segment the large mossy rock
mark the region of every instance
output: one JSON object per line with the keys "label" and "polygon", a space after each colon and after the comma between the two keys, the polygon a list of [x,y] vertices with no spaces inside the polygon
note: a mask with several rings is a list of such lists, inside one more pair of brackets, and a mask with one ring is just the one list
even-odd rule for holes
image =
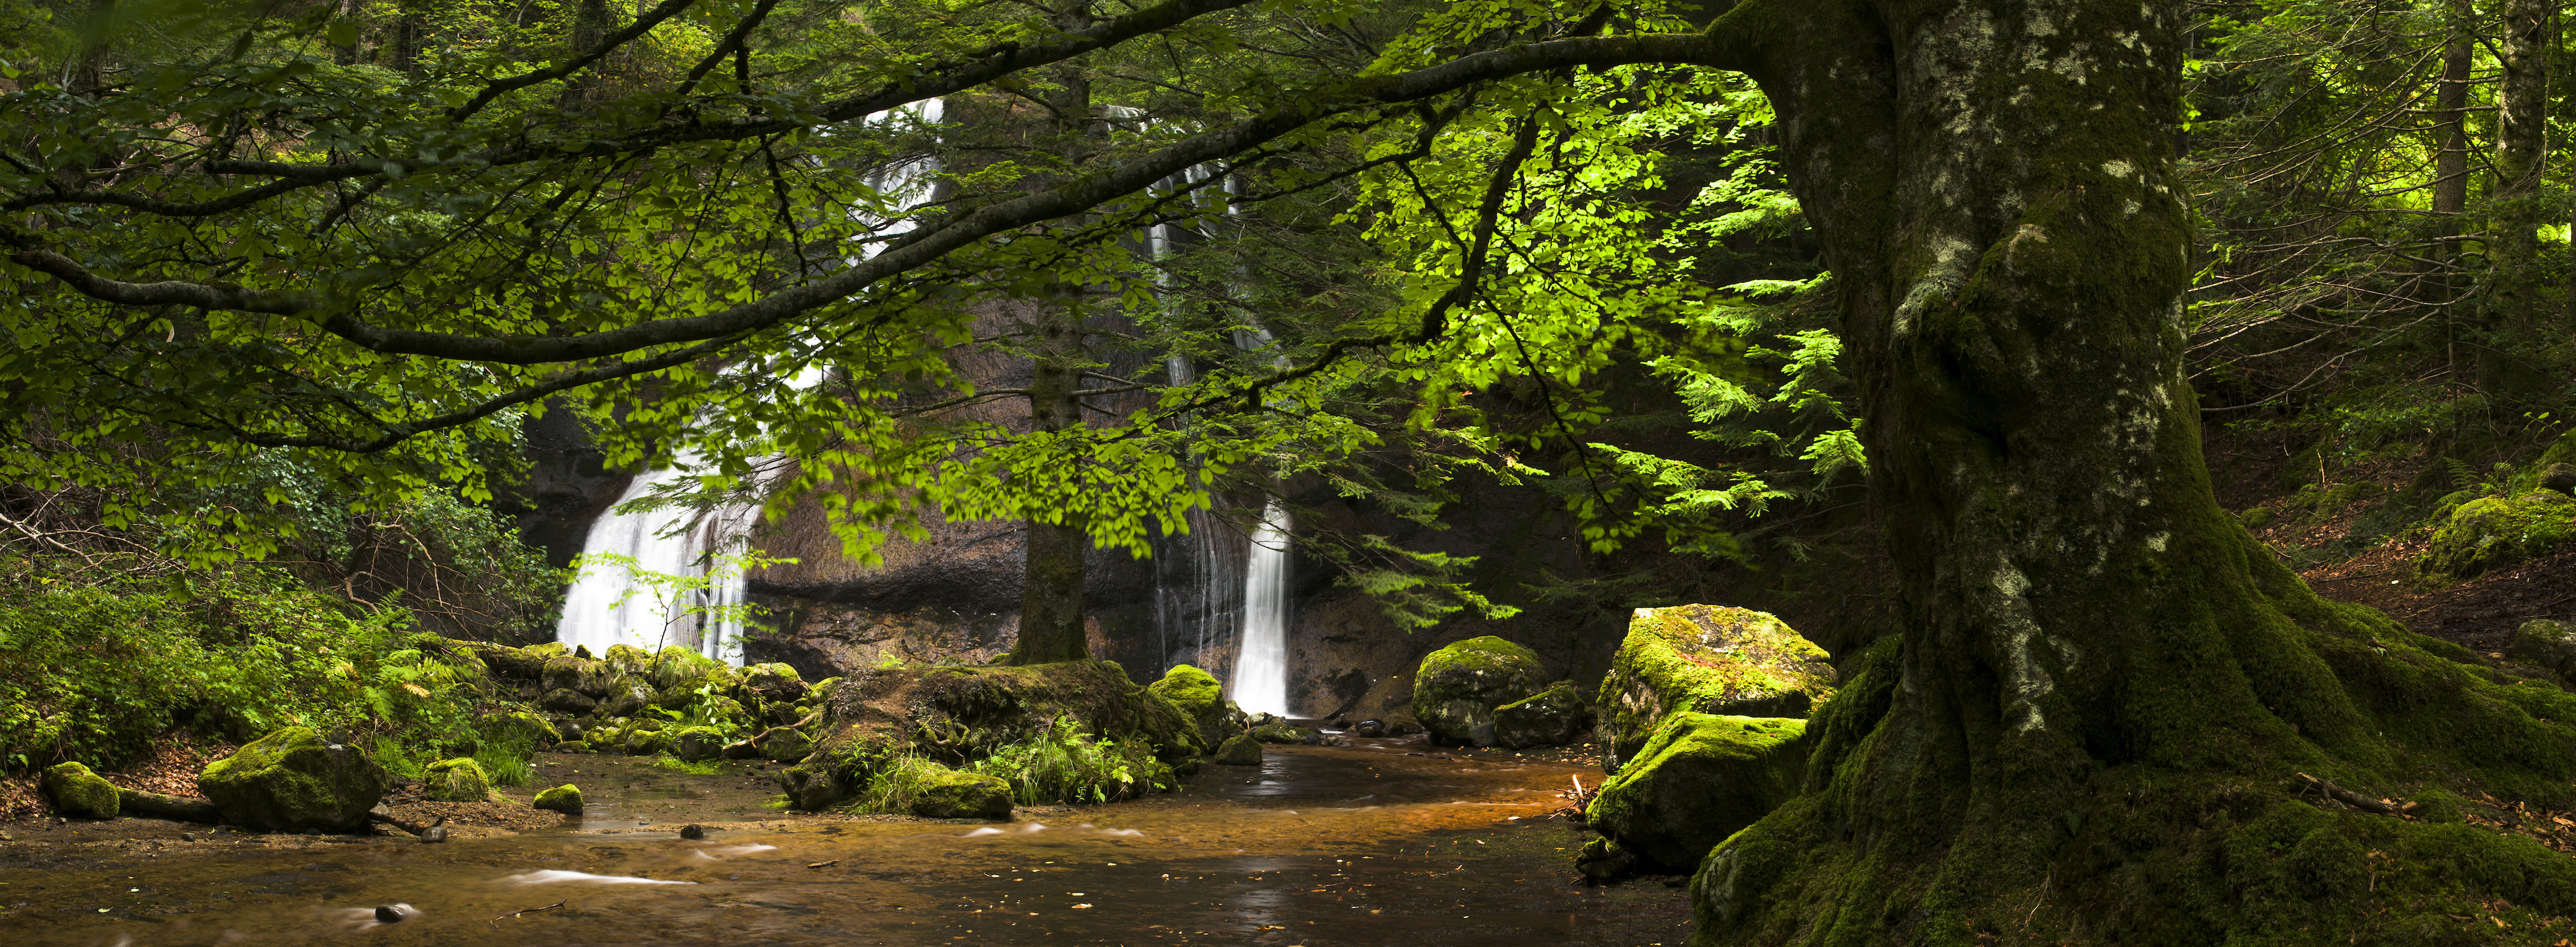
{"label": "large mossy rock", "polygon": [[925,767],[910,808],[915,815],[927,818],[964,818],[1007,819],[1014,808],[1010,785],[1000,778],[984,774]]}
{"label": "large mossy rock", "polygon": [[288,727],[269,734],[206,767],[197,780],[200,793],[211,801],[227,822],[254,828],[283,831],[354,829],[366,824],[368,812],[381,801],[392,781],[386,772],[359,748],[330,743],[312,728]]}
{"label": "large mossy rock", "polygon": [[1257,766],[1263,764],[1264,750],[1261,742],[1252,734],[1248,732],[1226,739],[1208,758],[1211,763],[1232,766]]}
{"label": "large mossy rock", "polygon": [[1172,668],[1147,688],[1154,694],[1169,700],[1194,722],[1202,744],[1211,747],[1217,746],[1232,736],[1244,732],[1248,725],[1247,717],[1234,702],[1223,697],[1221,682],[1204,670],[1184,663]]}
{"label": "large mossy rock", "polygon": [[805,696],[811,688],[791,666],[781,663],[765,663],[744,668],[741,685],[744,690],[756,695],[764,702],[792,702]]}
{"label": "large mossy rock", "polygon": [[2576,624],[2546,619],[2537,619],[2525,623],[2517,629],[2508,647],[2510,653],[2516,657],[2554,672],[2563,680],[2576,684]]}
{"label": "large mossy rock", "polygon": [[2446,579],[2468,579],[2494,569],[2544,554],[2576,536],[2576,498],[2552,491],[2540,490],[2509,497],[2489,497],[2467,502],[2454,510],[2448,523],[2436,532],[2418,562],[2424,575]]}
{"label": "large mossy rock", "polygon": [[1604,770],[1615,773],[1668,713],[1680,711],[1751,717],[1805,717],[1832,695],[1836,673],[1826,652],[1772,615],[1740,608],[1700,605],[1635,609],[1628,633],[1600,687],[1596,738],[1602,745]]}
{"label": "large mossy rock", "polygon": [[1497,707],[1494,712],[1494,737],[1496,745],[1511,749],[1568,744],[1575,741],[1591,727],[1592,710],[1571,684],[1557,684],[1527,698]]}
{"label": "large mossy rock", "polygon": [[566,784],[538,792],[532,801],[533,808],[552,811],[571,816],[580,816],[583,811],[583,796],[576,784]]}
{"label": "large mossy rock", "polygon": [[116,819],[120,812],[120,789],[78,762],[63,762],[43,770],[39,787],[58,812],[65,815],[101,819]]}
{"label": "large mossy rock", "polygon": [[1498,637],[1484,636],[1453,643],[1427,654],[1416,672],[1411,711],[1438,744],[1495,746],[1494,712],[1498,707],[1528,698],[1546,686],[1540,658],[1531,649]]}
{"label": "large mossy rock", "polygon": [[493,795],[489,776],[476,760],[469,758],[456,758],[436,762],[429,765],[422,781],[422,795],[431,801],[448,802],[489,802]]}
{"label": "large mossy rock", "polygon": [[1087,738],[1149,749],[1151,756],[1164,761],[1186,760],[1206,752],[1195,720],[1171,700],[1131,680],[1117,664],[1101,661],[1075,661],[1043,665],[987,667],[934,666],[878,668],[855,673],[835,684],[810,753],[778,776],[781,788],[798,808],[817,809],[837,804],[869,783],[889,761],[911,756],[960,765],[988,757],[1000,746],[1023,743],[1066,722]]}
{"label": "large mossy rock", "polygon": [[1606,782],[1585,811],[1585,823],[1627,851],[1677,871],[1692,871],[1713,847],[1794,796],[1801,785],[1807,751],[1805,720],[1712,715],[1685,711],[1671,714],[1641,744],[1631,762]]}
{"label": "large mossy rock", "polygon": [[596,699],[607,695],[617,676],[613,668],[601,661],[571,656],[557,656],[546,661],[542,669],[541,682],[546,692],[570,691]]}
{"label": "large mossy rock", "polygon": [[723,732],[711,727],[695,726],[681,729],[674,734],[672,742],[672,753],[684,762],[700,762],[719,758],[727,741]]}

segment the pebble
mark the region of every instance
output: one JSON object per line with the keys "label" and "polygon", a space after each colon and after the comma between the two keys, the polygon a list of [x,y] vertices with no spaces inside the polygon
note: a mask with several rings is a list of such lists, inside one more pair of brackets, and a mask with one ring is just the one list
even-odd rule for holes
{"label": "pebble", "polygon": [[392,905],[380,905],[374,908],[374,916],[379,923],[395,923],[404,919],[404,915],[400,909]]}

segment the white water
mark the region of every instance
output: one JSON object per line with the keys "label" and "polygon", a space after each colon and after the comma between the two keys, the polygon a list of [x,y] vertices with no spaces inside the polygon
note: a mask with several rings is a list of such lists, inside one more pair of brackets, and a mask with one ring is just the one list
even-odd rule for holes
{"label": "white water", "polygon": [[1286,643],[1288,520],[1278,500],[1274,499],[1265,504],[1261,520],[1251,534],[1245,569],[1245,590],[1240,652],[1231,698],[1247,712],[1288,716]]}
{"label": "white water", "polygon": [[[728,503],[703,512],[674,507],[638,513],[618,512],[617,507],[653,495],[657,487],[693,477],[703,458],[685,450],[672,467],[639,474],[608,512],[594,522],[585,540],[584,557],[624,556],[632,562],[586,561],[567,594],[556,640],[601,656],[611,645],[626,644],[653,651],[677,644],[733,666],[742,664],[740,608],[747,598],[745,571],[722,555],[744,550],[757,502]],[[903,211],[927,201],[939,163],[926,157],[892,165],[869,182]],[[917,222],[899,212],[883,220],[862,212],[861,219],[874,227],[874,239],[860,246],[856,259],[871,257],[885,240],[911,230]],[[941,121],[943,102],[933,98],[901,112],[925,124]],[[810,367],[785,381],[789,391],[810,387],[823,379],[822,369]],[[654,576],[705,579],[702,587],[687,590],[668,580],[652,581]],[[895,119],[897,111],[870,114],[865,122],[878,125]],[[780,458],[768,458],[754,466],[763,469]]]}

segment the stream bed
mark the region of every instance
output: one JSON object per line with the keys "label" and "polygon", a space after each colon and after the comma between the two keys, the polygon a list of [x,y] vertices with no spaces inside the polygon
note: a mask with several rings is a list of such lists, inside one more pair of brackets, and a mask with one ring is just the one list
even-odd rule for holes
{"label": "stream bed", "polygon": [[[1177,792],[1116,805],[1026,808],[1007,824],[767,811],[768,774],[739,763],[711,776],[682,774],[626,758],[546,755],[538,783],[579,782],[590,802],[584,817],[519,834],[462,824],[454,841],[430,845],[405,837],[247,835],[150,820],[10,826],[14,841],[0,842],[0,943],[130,945],[315,943],[527,945],[644,944],[941,944],[1620,945],[1678,947],[1689,938],[1686,892],[1651,879],[1587,888],[1571,868],[1571,855],[1588,837],[1553,812],[1575,776],[1595,783],[1599,771],[1558,756],[1428,749],[1416,738],[1331,747],[1272,747],[1262,768],[1209,766]],[[687,822],[707,829],[702,841],[678,836]],[[401,916],[381,923],[379,905]]]}

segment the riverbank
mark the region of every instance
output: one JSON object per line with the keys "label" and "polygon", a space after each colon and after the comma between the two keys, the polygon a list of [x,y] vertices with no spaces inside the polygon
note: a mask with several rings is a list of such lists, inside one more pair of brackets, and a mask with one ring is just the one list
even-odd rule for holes
{"label": "riverbank", "polygon": [[[1116,805],[1024,808],[1010,822],[938,821],[901,816],[784,813],[765,807],[774,790],[761,763],[726,763],[710,774],[680,772],[634,757],[543,754],[533,786],[577,781],[585,789],[585,814],[546,825],[497,826],[451,812],[451,842],[427,845],[405,836],[253,835],[150,820],[13,822],[0,846],[0,921],[38,944],[300,943],[364,933],[371,942],[559,945],[563,943],[1210,944],[1401,945],[1679,945],[1688,935],[1685,892],[1648,878],[1613,887],[1584,887],[1568,857],[1589,837],[1554,812],[1573,779],[1598,780],[1583,747],[1536,753],[1425,748],[1416,740],[1362,740],[1345,747],[1274,746],[1261,768],[1209,766],[1174,792]],[[403,913],[393,925],[375,920],[379,904]],[[681,838],[686,824],[702,825],[704,839]]]}

